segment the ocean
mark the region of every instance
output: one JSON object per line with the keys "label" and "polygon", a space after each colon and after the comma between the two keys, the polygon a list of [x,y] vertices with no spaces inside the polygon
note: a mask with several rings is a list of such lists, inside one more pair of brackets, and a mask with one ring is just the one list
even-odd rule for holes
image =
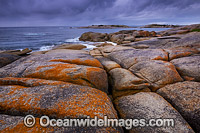
{"label": "ocean", "polygon": [[166,28],[133,28],[105,29],[84,29],[72,28],[65,26],[56,26],[52,27],[0,27],[0,50],[20,50],[26,48],[32,49],[34,51],[42,51],[49,50],[53,47],[64,43],[83,44],[89,49],[94,47],[91,42],[82,42],[78,39],[81,35],[82,33],[91,31],[92,32],[109,33],[116,32],[122,30],[139,30],[156,31],[160,31],[168,29]]}

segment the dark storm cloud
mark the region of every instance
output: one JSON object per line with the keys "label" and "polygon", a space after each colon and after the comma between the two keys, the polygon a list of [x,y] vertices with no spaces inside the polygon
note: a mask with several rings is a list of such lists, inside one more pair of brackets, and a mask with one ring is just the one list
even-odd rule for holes
{"label": "dark storm cloud", "polygon": [[200,8],[200,0],[0,0],[0,26],[9,25],[59,25],[76,25],[99,24],[133,24],[157,23],[195,23],[200,21],[200,14],[199,16]]}

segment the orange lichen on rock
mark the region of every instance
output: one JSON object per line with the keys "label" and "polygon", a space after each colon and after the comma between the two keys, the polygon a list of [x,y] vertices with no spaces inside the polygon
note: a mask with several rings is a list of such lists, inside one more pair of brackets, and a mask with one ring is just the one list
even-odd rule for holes
{"label": "orange lichen on rock", "polygon": [[[4,112],[9,112],[13,110],[13,109],[17,111],[24,112],[34,111],[32,112],[34,113],[38,113],[40,110],[41,109],[37,108],[34,107],[37,107],[39,102],[40,102],[41,96],[42,95],[35,95],[33,96],[25,92],[27,91],[23,90],[27,88],[26,87],[18,86],[16,86],[14,85],[7,94],[8,97],[11,97],[9,98],[7,98],[3,101],[5,102],[0,103],[1,110],[6,111]],[[33,110],[33,108],[35,108],[35,109]]]}
{"label": "orange lichen on rock", "polygon": [[96,116],[99,118],[104,118],[102,117],[106,115],[110,118],[117,118],[117,115],[113,106],[110,100],[106,94],[107,93],[102,92],[98,90],[93,89],[89,91],[88,91],[84,88],[80,90],[84,92],[80,95],[74,95],[70,97],[70,98],[66,100],[62,100],[58,101],[56,105],[57,105],[58,108],[57,111],[59,115],[59,117],[67,117],[65,116],[72,118],[85,118],[88,116],[90,116],[90,118],[94,118]]}
{"label": "orange lichen on rock", "polygon": [[96,67],[103,68],[103,67],[100,62],[96,59],[85,59],[87,60],[83,59],[75,59],[71,60],[57,59],[52,59],[54,60],[50,60],[50,62],[60,62],[74,64],[80,65],[91,66]]}
{"label": "orange lichen on rock", "polygon": [[[73,64],[52,64],[54,65],[40,66],[36,68],[36,72],[34,71],[33,73],[25,75],[25,77],[31,78],[35,78],[60,81],[68,82],[81,85],[87,86],[94,87],[98,89],[102,89],[103,88],[107,89],[107,86],[105,85],[107,80],[103,81],[102,82],[101,78],[107,78],[106,72],[102,69],[101,68],[85,66],[81,66]],[[104,86],[106,87],[101,87]],[[101,77],[102,76],[104,77]]]}
{"label": "orange lichen on rock", "polygon": [[26,78],[20,78],[8,77],[6,78],[0,78],[0,85],[18,85],[28,87],[33,87],[43,85],[70,85],[71,83],[64,82],[60,81],[46,80],[42,79]]}

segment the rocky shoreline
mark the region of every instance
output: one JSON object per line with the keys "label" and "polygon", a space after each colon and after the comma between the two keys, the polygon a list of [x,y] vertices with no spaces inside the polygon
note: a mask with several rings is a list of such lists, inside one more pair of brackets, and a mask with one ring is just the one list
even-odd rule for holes
{"label": "rocky shoreline", "polygon": [[[200,29],[200,25],[189,25],[191,26],[180,27],[160,32],[137,31],[127,30],[109,34],[97,33],[84,33],[79,39],[85,41],[102,42],[109,41],[117,43],[117,47],[107,43],[102,44],[90,51],[81,50],[84,46],[78,45],[74,46],[65,44],[48,51],[42,51],[29,54],[30,50],[18,51],[8,51],[0,54],[1,61],[0,76],[0,132],[7,132],[80,132],[170,132],[191,133],[200,131],[200,47],[200,32],[192,32],[196,29]],[[44,128],[39,125],[39,118],[44,115],[57,119],[72,118],[86,118],[90,115],[90,118],[107,116],[108,118],[125,119],[144,119],[148,120],[151,118],[160,119],[171,118],[175,120],[175,127],[135,127],[129,130],[119,127],[70,127],[66,128],[60,127],[50,127]],[[23,123],[23,118],[29,114],[36,116],[36,125],[31,128],[27,128]]]}
{"label": "rocky shoreline", "polygon": [[125,25],[93,25],[89,26],[85,26],[79,27],[78,28],[83,29],[87,28],[86,29],[88,28],[97,29],[109,29],[122,28],[133,28],[133,27]]}

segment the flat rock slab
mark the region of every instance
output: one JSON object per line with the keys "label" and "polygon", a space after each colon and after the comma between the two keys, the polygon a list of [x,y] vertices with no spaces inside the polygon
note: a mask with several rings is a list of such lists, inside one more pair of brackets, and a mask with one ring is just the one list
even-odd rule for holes
{"label": "flat rock slab", "polygon": [[175,66],[177,70],[180,74],[185,80],[189,80],[200,81],[200,55],[195,55],[197,56],[192,56],[180,58],[172,60],[171,63],[173,63]]}
{"label": "flat rock slab", "polygon": [[103,132],[120,133],[124,131],[120,128],[110,127],[75,127],[76,126],[68,127],[53,127],[47,126],[49,127],[43,127],[39,125],[40,118],[35,118],[36,123],[35,124],[33,127],[29,128],[24,125],[24,121],[23,121],[25,117],[19,116],[12,116],[8,115],[0,114],[0,132],[22,132],[20,133],[29,132],[46,132],[50,133],[59,132],[72,132],[74,133],[79,132],[83,133],[84,132]]}
{"label": "flat rock slab", "polygon": [[[88,115],[90,118],[94,118],[94,116],[101,118],[106,115],[110,118],[118,118],[115,110],[110,99],[107,94],[101,91],[94,88],[83,86],[76,85],[68,83],[56,81],[50,81],[37,79],[17,78],[0,78],[0,112],[4,114],[15,115],[25,115],[29,114],[34,115],[39,117],[43,115],[46,115],[52,118],[87,118]],[[15,85],[20,84],[22,85]]]}
{"label": "flat rock slab", "polygon": [[178,82],[183,81],[183,80],[172,63],[164,61],[158,60],[152,60],[150,61],[143,61],[136,64],[132,66],[129,70],[136,75],[144,79],[150,83],[151,84],[150,88],[154,91],[168,84],[170,84]]}
{"label": "flat rock slab", "polygon": [[121,118],[126,119],[145,119],[148,124],[148,122],[147,121],[153,118],[156,119],[165,119],[169,118],[174,119],[175,123],[175,127],[152,127],[148,126],[142,127],[133,127],[129,132],[133,133],[138,132],[146,133],[147,132],[153,133],[156,132],[178,132],[193,133],[193,131],[186,121],[183,118],[166,100],[157,94],[152,92],[141,92],[136,94],[122,97],[114,101],[117,109],[119,112]]}
{"label": "flat rock slab", "polygon": [[199,82],[185,81],[186,82],[181,82],[169,85],[166,86],[158,90],[157,93],[161,95],[162,96],[176,108],[187,121],[196,132],[200,131],[200,84]]}
{"label": "flat rock slab", "polygon": [[103,67],[99,61],[88,54],[84,53],[71,50],[66,50],[65,52],[55,53],[48,53],[40,55],[33,55],[20,59],[15,62],[8,65],[0,69],[0,77],[18,77],[35,78],[51,80],[55,80],[69,82],[81,85],[90,86],[101,90],[105,92],[107,92],[108,86],[107,80],[107,76],[106,72],[103,68]]}
{"label": "flat rock slab", "polygon": [[122,50],[114,52],[113,51],[110,55],[109,53],[109,58],[114,61],[121,65],[122,67],[127,69],[131,67],[133,65],[141,61],[156,60],[163,60],[167,61],[168,59],[168,53],[161,49],[129,49],[125,50]]}

